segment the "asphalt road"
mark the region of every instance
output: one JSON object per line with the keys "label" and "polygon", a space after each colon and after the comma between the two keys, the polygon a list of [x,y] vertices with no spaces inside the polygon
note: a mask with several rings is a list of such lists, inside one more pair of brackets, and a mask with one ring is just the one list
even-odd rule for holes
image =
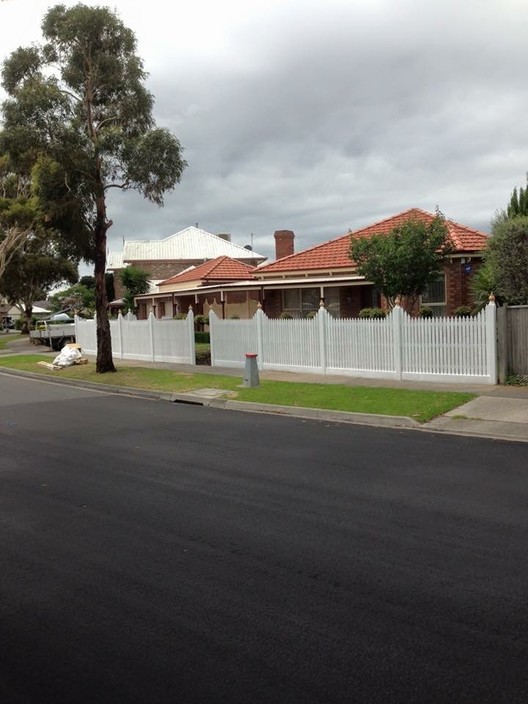
{"label": "asphalt road", "polygon": [[45,704],[294,703],[516,704],[528,702],[528,446],[521,444],[247,414],[96,393],[0,375],[0,702]]}

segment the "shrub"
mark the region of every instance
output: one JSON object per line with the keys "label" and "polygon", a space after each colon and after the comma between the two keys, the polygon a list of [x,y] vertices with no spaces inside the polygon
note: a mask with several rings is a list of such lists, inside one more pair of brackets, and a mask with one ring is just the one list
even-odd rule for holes
{"label": "shrub", "polygon": [[238,315],[234,315],[230,316],[230,319],[233,320],[239,320],[240,318],[240,316]]}
{"label": "shrub", "polygon": [[176,320],[185,320],[187,317],[187,313],[179,313],[174,316],[175,321]]}
{"label": "shrub", "polygon": [[382,308],[367,308],[361,309],[359,313],[359,317],[365,319],[382,319],[386,317],[387,313]]}
{"label": "shrub", "polygon": [[288,319],[292,319],[293,317],[293,316],[286,312],[282,312],[279,317],[279,319],[287,320]]}
{"label": "shrub", "polygon": [[433,309],[427,306],[422,306],[419,312],[419,316],[423,318],[432,318],[433,316]]}
{"label": "shrub", "polygon": [[196,315],[194,319],[195,328],[197,332],[202,332],[205,325],[209,325],[209,320],[208,316],[202,315]]}
{"label": "shrub", "polygon": [[210,333],[208,332],[201,332],[199,331],[194,334],[195,339],[195,343],[200,344],[204,343],[209,345],[210,341]]}
{"label": "shrub", "polygon": [[472,310],[470,307],[466,306],[460,306],[455,309],[454,314],[455,317],[467,317],[472,315]]}
{"label": "shrub", "polygon": [[317,311],[310,311],[306,314],[306,318],[309,319],[311,319],[315,317],[317,315]]}
{"label": "shrub", "polygon": [[211,365],[211,354],[210,350],[197,350],[195,354],[196,365]]}

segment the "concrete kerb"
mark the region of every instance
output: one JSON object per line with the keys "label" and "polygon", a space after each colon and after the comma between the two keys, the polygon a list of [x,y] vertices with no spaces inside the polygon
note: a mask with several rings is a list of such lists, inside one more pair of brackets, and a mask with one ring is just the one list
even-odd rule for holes
{"label": "concrete kerb", "polygon": [[[465,405],[422,425],[409,417],[368,414],[299,407],[282,406],[238,401],[230,399],[226,391],[204,389],[197,392],[181,393],[150,391],[135,388],[100,384],[84,381],[75,381],[42,375],[37,373],[2,368],[0,360],[0,373],[34,379],[44,383],[54,383],[88,389],[100,393],[123,395],[153,400],[159,400],[229,410],[280,415],[322,421],[358,424],[397,429],[418,430],[438,433],[524,442],[528,442],[528,422],[504,422],[498,419],[486,419],[464,416]],[[215,394],[200,393],[214,390]],[[494,404],[499,400],[495,397]]]}

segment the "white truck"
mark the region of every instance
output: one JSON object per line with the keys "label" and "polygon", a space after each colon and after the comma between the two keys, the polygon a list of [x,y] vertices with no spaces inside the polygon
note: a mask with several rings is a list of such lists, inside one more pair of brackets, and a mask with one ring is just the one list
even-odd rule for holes
{"label": "white truck", "polygon": [[35,330],[30,331],[30,339],[33,344],[41,344],[49,346],[52,350],[60,351],[64,345],[71,342],[75,342],[75,323],[73,319],[67,320],[56,320],[58,321],[48,320],[38,321]]}

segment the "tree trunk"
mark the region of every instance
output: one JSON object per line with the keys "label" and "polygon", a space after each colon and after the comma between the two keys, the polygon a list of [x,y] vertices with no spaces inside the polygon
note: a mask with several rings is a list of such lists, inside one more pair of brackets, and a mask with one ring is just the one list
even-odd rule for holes
{"label": "tree trunk", "polygon": [[21,330],[21,334],[25,334],[29,335],[31,329],[32,321],[32,305],[26,303],[24,310],[24,321]]}
{"label": "tree trunk", "polygon": [[[97,349],[96,368],[96,373],[116,372],[113,362],[110,326],[108,316],[108,302],[106,292],[105,279],[107,238],[106,234],[108,227],[104,216],[98,217],[95,229],[94,275],[95,281],[96,315]],[[102,206],[104,214],[104,200]],[[102,204],[98,203],[98,210]]]}

